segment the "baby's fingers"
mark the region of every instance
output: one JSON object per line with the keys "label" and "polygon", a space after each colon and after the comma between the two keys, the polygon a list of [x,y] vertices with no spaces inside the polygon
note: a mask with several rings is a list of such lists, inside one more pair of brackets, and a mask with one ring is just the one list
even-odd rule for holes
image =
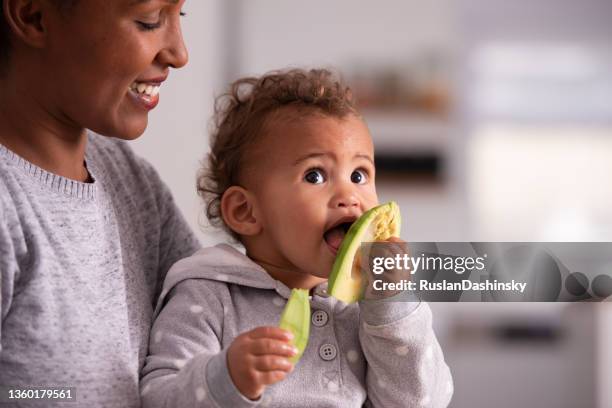
{"label": "baby's fingers", "polygon": [[293,335],[291,332],[282,329],[278,327],[270,326],[263,326],[254,329],[250,331],[248,335],[252,339],[260,339],[264,338],[273,339],[284,341],[289,341],[293,339]]}
{"label": "baby's fingers", "polygon": [[255,358],[254,364],[254,368],[258,371],[263,372],[280,371],[288,373],[293,370],[293,364],[287,359],[282,357],[271,355],[264,356],[259,356]]}
{"label": "baby's fingers", "polygon": [[280,341],[268,338],[262,338],[253,341],[250,348],[250,352],[254,355],[258,356],[265,355],[276,355],[280,356],[291,357],[297,354],[298,350],[294,346],[289,343],[284,341]]}
{"label": "baby's fingers", "polygon": [[260,384],[267,385],[271,385],[276,383],[285,379],[288,373],[284,371],[267,371],[263,372],[258,372],[258,380]]}
{"label": "baby's fingers", "polygon": [[384,241],[387,244],[383,247],[392,254],[408,254],[409,250],[408,243],[405,241],[397,237],[391,237]]}

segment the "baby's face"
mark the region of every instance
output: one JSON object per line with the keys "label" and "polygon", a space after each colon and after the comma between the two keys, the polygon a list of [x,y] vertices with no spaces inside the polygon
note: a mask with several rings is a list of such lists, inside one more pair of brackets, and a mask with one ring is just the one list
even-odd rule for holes
{"label": "baby's face", "polygon": [[375,185],[375,172],[372,140],[367,127],[360,118],[350,115],[342,119],[318,115],[294,120],[281,120],[267,126],[267,132],[256,148],[253,157],[256,161],[249,172],[256,198],[258,215],[263,227],[263,233],[257,239],[265,240],[265,257],[267,262],[286,270],[324,278],[328,277],[338,249],[348,226],[364,212],[378,203]]}

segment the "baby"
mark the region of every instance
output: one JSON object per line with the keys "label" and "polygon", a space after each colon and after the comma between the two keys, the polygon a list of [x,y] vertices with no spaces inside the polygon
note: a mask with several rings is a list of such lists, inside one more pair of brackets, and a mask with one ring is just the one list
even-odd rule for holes
{"label": "baby", "polygon": [[[426,303],[368,300],[348,305],[327,295],[327,279],[343,236],[341,224],[350,223],[378,203],[372,140],[366,124],[356,109],[349,89],[328,70],[292,70],[237,80],[228,92],[216,101],[216,126],[208,165],[201,173],[197,185],[206,202],[208,219],[223,226],[245,249],[246,255],[226,244],[205,249],[175,264],[169,272],[155,312],[148,355],[140,383],[144,407],[234,407],[267,406],[290,407],[446,407],[453,393],[452,378],[432,329],[431,312]],[[312,322],[307,348],[296,366],[289,361],[297,351],[291,344],[291,334],[276,326],[292,288],[308,288],[311,294]]]}

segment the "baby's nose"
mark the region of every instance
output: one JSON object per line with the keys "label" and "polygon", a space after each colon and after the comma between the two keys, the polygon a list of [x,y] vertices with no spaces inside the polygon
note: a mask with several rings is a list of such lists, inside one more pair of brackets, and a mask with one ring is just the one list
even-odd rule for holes
{"label": "baby's nose", "polygon": [[357,197],[353,193],[349,192],[343,192],[345,193],[340,193],[335,196],[332,201],[332,208],[350,208],[359,206],[359,201]]}

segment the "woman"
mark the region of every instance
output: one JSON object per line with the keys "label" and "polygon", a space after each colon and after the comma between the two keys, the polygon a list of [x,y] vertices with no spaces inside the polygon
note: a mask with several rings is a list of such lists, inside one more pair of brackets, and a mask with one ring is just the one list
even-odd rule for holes
{"label": "woman", "polygon": [[200,246],[173,202],[169,192],[150,165],[135,156],[124,141],[139,137],[147,127],[148,114],[159,101],[159,91],[171,68],[182,68],[189,59],[181,36],[180,17],[184,0],[3,0],[0,21],[0,207],[0,385],[16,390],[32,387],[70,387],[78,406],[139,406],[138,375],[146,354],[152,309],[165,273],[175,261],[192,253]]}

